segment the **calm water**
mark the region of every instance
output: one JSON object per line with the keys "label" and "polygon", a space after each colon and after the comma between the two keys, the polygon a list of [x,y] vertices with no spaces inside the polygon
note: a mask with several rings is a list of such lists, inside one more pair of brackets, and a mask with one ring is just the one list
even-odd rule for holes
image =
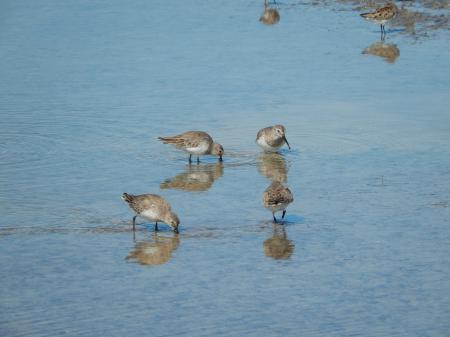
{"label": "calm water", "polygon": [[[448,336],[450,325],[450,65],[450,31],[438,30],[417,39],[397,29],[387,33],[387,58],[361,53],[379,40],[378,27],[363,21],[355,11],[281,3],[279,24],[265,27],[258,20],[263,10],[262,1],[133,1],[17,1],[0,1],[0,280],[0,335],[9,336]],[[159,193],[168,199],[182,220],[180,235],[176,236],[165,227],[155,235],[151,224],[140,226],[134,236],[130,228],[132,213],[119,197],[123,193]],[[208,157],[198,166],[187,166],[186,156],[157,141],[156,136],[176,134],[193,128],[208,131],[227,151],[223,165]],[[261,207],[261,194],[274,178],[286,182],[295,195],[283,227],[272,225],[270,212]],[[264,156],[253,142],[259,128],[278,123],[285,124],[292,151],[283,150],[279,156]]]}

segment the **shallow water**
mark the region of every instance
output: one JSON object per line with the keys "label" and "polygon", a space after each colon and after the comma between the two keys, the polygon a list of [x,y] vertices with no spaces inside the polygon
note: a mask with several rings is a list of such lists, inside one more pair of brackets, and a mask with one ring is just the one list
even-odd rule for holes
{"label": "shallow water", "polygon": [[[142,336],[446,336],[450,327],[449,232],[450,208],[450,36],[447,30],[438,30],[416,39],[398,29],[388,32],[386,39],[388,58],[364,52],[370,46],[380,47],[378,27],[363,21],[355,12],[332,7],[279,4],[280,22],[270,27],[258,21],[263,11],[262,3],[190,1],[155,2],[137,1],[131,5],[120,1],[47,1],[18,1],[0,4],[0,204],[2,216],[0,222],[0,331],[2,336]],[[157,193],[167,198],[182,220],[180,234],[176,236],[165,227],[156,235],[151,224],[142,224],[134,234],[130,229],[132,213],[119,197],[124,193]],[[227,151],[222,165],[214,158],[204,158],[200,165],[187,165],[186,155],[156,141],[157,136],[174,134],[193,128],[208,131]],[[285,182],[295,194],[283,227],[272,225],[270,212],[261,207],[261,194],[273,179]],[[292,151],[283,148],[280,156],[264,156],[253,141],[259,128],[278,123],[285,124]]]}

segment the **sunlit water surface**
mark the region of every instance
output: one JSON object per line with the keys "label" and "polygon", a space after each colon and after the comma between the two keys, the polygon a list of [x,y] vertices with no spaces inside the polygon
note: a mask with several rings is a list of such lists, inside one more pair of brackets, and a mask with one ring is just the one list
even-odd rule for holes
{"label": "sunlit water surface", "polygon": [[[450,328],[450,66],[449,30],[433,32],[419,40],[395,30],[388,32],[386,41],[380,45],[378,27],[362,20],[355,12],[307,5],[279,5],[280,23],[269,26],[258,21],[263,11],[262,2],[220,1],[4,1],[0,5],[0,278],[0,335],[5,336],[447,336]],[[163,225],[157,234],[143,221],[134,235],[130,228],[132,213],[120,198],[122,193],[157,193],[167,198],[182,220],[178,237]],[[204,158],[202,164],[189,166],[186,155],[158,142],[156,137],[198,129],[208,131],[227,151],[222,165],[213,158]],[[273,179],[285,182],[295,195],[283,226],[273,226],[270,212],[261,207],[261,194]],[[253,141],[259,128],[279,123],[285,124],[292,151],[285,149],[278,155],[263,155]]]}

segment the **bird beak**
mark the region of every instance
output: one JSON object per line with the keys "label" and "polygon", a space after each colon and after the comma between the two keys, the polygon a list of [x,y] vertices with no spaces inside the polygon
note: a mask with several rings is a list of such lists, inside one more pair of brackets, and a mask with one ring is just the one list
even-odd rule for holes
{"label": "bird beak", "polygon": [[178,228],[174,228],[174,231],[177,235],[179,232]]}
{"label": "bird beak", "polygon": [[283,136],[283,138],[287,145],[290,151],[291,148],[285,136]]}
{"label": "bird beak", "polygon": [[219,161],[222,162],[223,161],[222,156],[222,154],[220,154],[219,157]]}

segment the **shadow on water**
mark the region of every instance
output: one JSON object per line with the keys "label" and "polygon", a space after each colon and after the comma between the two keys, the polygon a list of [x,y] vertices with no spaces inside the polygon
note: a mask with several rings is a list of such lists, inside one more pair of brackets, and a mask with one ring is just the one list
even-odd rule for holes
{"label": "shadow on water", "polygon": [[[261,22],[267,25],[272,25],[278,23],[280,20],[280,15],[277,9],[273,7],[269,6],[272,5],[266,1],[268,0],[264,0],[264,11],[259,20]],[[272,3],[275,4],[275,2]]]}
{"label": "shadow on water", "polygon": [[172,258],[172,254],[178,247],[180,243],[180,237],[177,233],[172,236],[166,236],[155,232],[152,236],[150,240],[145,240],[136,242],[135,246],[125,258],[125,260],[129,260],[144,265],[161,265],[167,262]]}
{"label": "shadow on water", "polygon": [[389,63],[393,64],[400,55],[400,51],[397,45],[393,44],[385,43],[383,39],[372,44],[366,48],[362,51],[362,54],[368,54],[380,57],[384,59],[387,63]]}
{"label": "shadow on water", "polygon": [[265,255],[276,260],[282,260],[289,259],[292,255],[294,253],[295,245],[293,241],[288,239],[285,227],[279,224],[273,224],[273,229],[272,236],[263,242],[263,247]]}
{"label": "shadow on water", "polygon": [[176,189],[191,192],[206,191],[212,186],[215,181],[223,175],[224,169],[223,162],[218,162],[214,164],[191,164],[187,165],[185,171],[172,178],[169,178],[160,184],[160,189]]}
{"label": "shadow on water", "polygon": [[287,176],[288,168],[284,157],[278,153],[263,153],[258,157],[257,164],[258,172],[264,177],[272,181],[285,182],[287,181]]}

